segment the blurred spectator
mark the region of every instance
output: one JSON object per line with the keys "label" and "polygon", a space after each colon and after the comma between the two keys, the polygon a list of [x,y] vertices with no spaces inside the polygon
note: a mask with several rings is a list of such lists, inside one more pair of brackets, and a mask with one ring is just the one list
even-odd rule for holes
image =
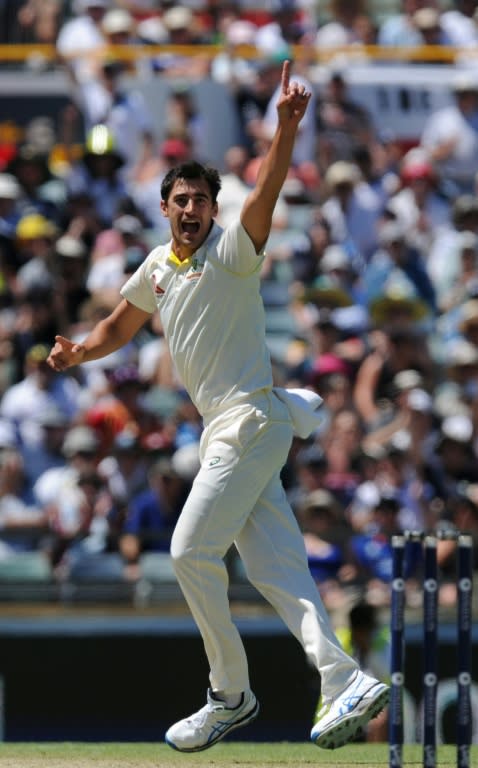
{"label": "blurred spectator", "polygon": [[255,39],[255,44],[262,56],[267,56],[285,50],[290,46],[312,40],[312,29],[308,28],[301,16],[298,4],[295,0],[272,0],[272,17],[269,22],[259,27]]}
{"label": "blurred spectator", "polygon": [[377,301],[388,292],[392,296],[405,299],[416,299],[417,303],[423,306],[423,316],[427,313],[435,314],[437,306],[435,290],[427,271],[424,256],[408,241],[408,229],[402,220],[385,222],[380,229],[379,234],[380,246],[372,256],[363,273],[363,282],[367,304],[373,313],[373,309],[377,310]]}
{"label": "blurred spectator", "polygon": [[174,469],[169,458],[163,457],[153,464],[148,473],[148,488],[142,492],[134,496],[130,501],[119,540],[119,549],[128,565],[136,566],[141,553],[148,551],[169,551],[170,540],[175,525],[189,489],[186,483]]}
{"label": "blurred spectator", "polygon": [[[317,104],[316,87],[303,75],[293,73],[294,81],[305,88],[307,92],[311,93],[308,109],[300,124],[295,143],[291,161],[292,169],[300,176],[302,167],[307,168],[308,163],[314,163],[316,158],[316,147],[317,141],[315,124]],[[275,84],[273,92],[267,106],[261,126],[262,133],[268,138],[272,136],[277,122],[276,105],[279,91],[283,60],[288,58],[292,60],[291,51],[284,52],[279,50],[269,54],[269,76]]]}
{"label": "blurred spectator", "polygon": [[65,180],[69,195],[88,194],[96,208],[97,214],[101,224],[105,228],[110,226],[117,213],[121,201],[128,196],[128,190],[119,172],[123,165],[124,161],[115,144],[113,136],[107,126],[100,124],[92,128],[86,139],[83,156],[78,162],[73,165]]}
{"label": "blurred spectator", "polygon": [[127,425],[114,436],[109,452],[101,461],[98,467],[99,472],[106,481],[114,504],[120,510],[126,506],[129,499],[146,488],[147,482],[148,459],[141,442],[141,434]]}
{"label": "blurred spectator", "polygon": [[[445,28],[441,25],[441,13],[440,9],[430,5],[426,6],[418,9],[413,15],[412,20],[422,39],[420,45],[427,46],[441,46],[452,45]],[[414,58],[415,63],[421,63],[421,59]],[[428,64],[430,59],[424,58],[423,63]],[[439,58],[434,62],[438,64],[442,63]]]}
{"label": "blurred spectator", "polygon": [[473,193],[475,176],[478,170],[478,86],[474,75],[465,72],[457,74],[452,84],[453,103],[448,106],[437,109],[426,119],[420,138],[420,144],[427,153],[435,169],[443,189],[452,197],[467,193]]}
{"label": "blurred spectator", "polygon": [[40,410],[36,417],[40,435],[38,443],[24,442],[19,446],[24,462],[25,481],[31,493],[38,478],[49,469],[62,468],[67,464],[63,451],[63,443],[71,422],[67,414],[54,403]]}
{"label": "blurred spectator", "polygon": [[437,184],[437,180],[433,165],[428,159],[427,154],[418,149],[412,149],[405,154],[402,160],[400,168],[400,187],[389,199],[386,204],[387,211],[392,212],[403,225],[407,233],[407,240],[426,258],[430,248],[439,230],[443,227],[450,226],[450,205],[441,192]]}
{"label": "blurred spectator", "polygon": [[395,391],[395,376],[402,371],[411,370],[418,371],[426,379],[431,375],[432,367],[429,351],[425,342],[425,338],[412,328],[399,327],[375,331],[370,337],[371,348],[363,360],[357,372],[354,388],[354,404],[362,419],[367,430],[371,432],[389,421],[393,413],[393,402]]}
{"label": "blurred spectator", "polygon": [[441,26],[445,31],[452,46],[461,47],[467,47],[476,46],[478,39],[478,30],[474,18],[477,6],[476,0],[455,0],[450,6],[444,9],[441,15]]}
{"label": "blurred spectator", "polygon": [[54,285],[53,257],[55,240],[58,235],[58,229],[54,224],[39,213],[31,213],[20,218],[16,228],[16,238],[18,265],[12,291],[17,295],[25,295],[35,290],[46,293],[52,290]]}
{"label": "blurred spectator", "polygon": [[302,531],[310,570],[312,574],[323,599],[327,605],[338,609],[345,599],[342,593],[343,584],[341,577],[341,571],[344,567],[346,546],[350,532],[345,523],[340,505],[329,491],[322,489],[317,489],[305,497],[297,512],[298,521]]}
{"label": "blurred spectator", "polygon": [[318,443],[314,442],[301,447],[292,459],[292,467],[293,473],[290,478],[291,484],[287,491],[288,495],[289,501],[297,516],[299,511],[307,498],[311,493],[320,489],[326,489],[325,480],[328,468],[327,458],[323,450]]}
{"label": "blurred spectator", "polygon": [[46,192],[47,186],[53,177],[48,162],[48,155],[44,150],[40,150],[32,144],[23,144],[18,147],[14,156],[7,167],[7,172],[15,177],[21,189],[21,193],[18,199],[18,206],[21,213],[25,215],[35,213],[39,214],[54,222],[59,223],[59,210],[58,203],[48,197]]}
{"label": "blurred spectator", "polygon": [[26,355],[24,377],[19,382],[12,385],[6,390],[0,403],[0,415],[15,424],[19,431],[21,439],[30,445],[41,445],[41,433],[38,422],[38,413],[52,406],[58,406],[72,420],[78,412],[78,404],[80,387],[73,375],[69,374],[57,376],[52,375],[52,371],[46,362],[50,349],[44,344],[36,344],[29,349]]}
{"label": "blurred spectator", "polygon": [[[162,14],[161,21],[166,33],[166,37],[162,42],[168,45],[181,47],[207,43],[207,39],[198,21],[198,17],[192,8],[181,5],[176,5],[171,3]],[[168,77],[196,81],[208,75],[210,67],[210,61],[208,56],[203,54],[188,55],[172,52],[159,53],[154,62],[154,68],[158,73],[167,72]]]}
{"label": "blurred spectator", "polygon": [[21,453],[13,448],[5,448],[0,451],[0,541],[3,545],[2,550],[6,549],[13,552],[35,550],[46,535],[47,519],[43,510],[34,504],[28,485],[25,481],[25,466]]}
{"label": "blurred spectator", "polygon": [[74,17],[66,19],[60,27],[56,43],[57,52],[59,56],[75,83],[91,77],[95,72],[96,60],[92,54],[99,51],[107,43],[101,27],[101,23],[106,12],[111,5],[111,0],[74,0],[73,6]]}
{"label": "blurred spectator", "polygon": [[110,390],[97,400],[84,414],[85,422],[95,430],[100,440],[100,451],[104,455],[110,452],[114,444],[115,438],[126,429],[138,434],[148,417],[147,413],[141,402],[141,395],[145,389],[135,365],[123,365],[106,375],[110,385]]}
{"label": "blurred spectator", "polygon": [[[62,488],[62,496],[59,502],[50,506],[48,510],[50,527],[53,535],[51,544],[50,557],[58,579],[74,578],[74,572],[79,570],[92,554],[98,555],[106,552],[109,544],[109,534],[108,513],[111,508],[111,502],[101,477],[96,471],[79,472],[69,488]],[[97,569],[97,579],[102,579]]]}
{"label": "blurred spectator", "polygon": [[346,161],[339,160],[330,165],[324,177],[326,199],[322,206],[322,212],[330,227],[330,235],[332,242],[343,244],[351,258],[353,266],[360,271],[362,267],[370,258],[378,244],[378,226],[382,212],[382,204],[380,198],[362,178],[357,165]]}
{"label": "blurred spectator", "polygon": [[350,97],[348,90],[348,85],[345,74],[338,70],[330,70],[327,75],[323,90],[319,95],[317,106],[318,159],[321,172],[325,173],[328,167],[337,160],[346,161],[353,161],[353,152],[356,147],[370,144],[374,137],[375,131],[372,119],[366,108],[359,104]]}
{"label": "blurred spectator", "polygon": [[461,261],[463,244],[467,237],[464,233],[470,233],[478,235],[478,196],[467,194],[461,195],[454,199],[451,209],[451,226],[440,227],[436,232],[436,236],[427,254],[427,271],[433,283],[437,296],[438,305],[441,310],[446,309],[445,304],[446,299],[451,293],[456,283],[462,265]]}
{"label": "blurred spectator", "polygon": [[236,145],[231,147],[227,150],[224,158],[225,172],[222,176],[222,185],[218,196],[219,210],[217,221],[221,226],[225,226],[233,219],[237,219],[237,215],[241,208],[242,204],[250,190],[250,186],[245,180],[245,176],[248,165],[251,158],[247,148],[240,145]]}
{"label": "blurred spectator", "polygon": [[400,4],[399,12],[386,17],[379,27],[377,40],[379,45],[383,46],[398,47],[419,47],[422,43],[422,37],[413,20],[413,15],[419,10],[431,4],[429,0],[401,0]]}
{"label": "blurred spectator", "polygon": [[318,50],[325,48],[338,48],[351,45],[359,41],[355,24],[358,17],[366,14],[366,8],[363,0],[332,0],[330,3],[331,20],[322,25],[318,30],[315,41],[316,46]]}
{"label": "blurred spectator", "polygon": [[16,226],[20,217],[20,210],[18,202],[21,195],[21,188],[13,174],[4,173],[0,173],[0,236],[3,238],[13,239],[16,230]]}
{"label": "blurred spectator", "polygon": [[97,76],[83,83],[78,96],[78,100],[84,123],[86,134],[98,124],[104,124],[109,130],[116,149],[122,157],[124,164],[121,170],[122,175],[128,176],[132,169],[145,153],[149,155],[154,149],[154,129],[152,115],[141,91],[133,86],[125,87],[124,80],[128,65],[120,60],[106,59],[99,63]]}

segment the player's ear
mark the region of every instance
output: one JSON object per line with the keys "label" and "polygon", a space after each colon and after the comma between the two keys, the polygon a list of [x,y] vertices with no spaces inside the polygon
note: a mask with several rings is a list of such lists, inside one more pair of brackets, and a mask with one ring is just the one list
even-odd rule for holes
{"label": "player's ear", "polygon": [[214,218],[217,216],[218,212],[218,204],[216,201],[213,205],[212,210],[212,218]]}
{"label": "player's ear", "polygon": [[169,217],[167,201],[161,199],[160,206],[161,211],[164,217]]}

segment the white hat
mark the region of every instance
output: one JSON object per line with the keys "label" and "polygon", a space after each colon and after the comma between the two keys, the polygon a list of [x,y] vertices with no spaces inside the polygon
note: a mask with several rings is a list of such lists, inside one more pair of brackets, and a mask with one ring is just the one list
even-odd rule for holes
{"label": "white hat", "polygon": [[226,31],[226,40],[229,45],[254,45],[255,37],[257,30],[257,26],[251,22],[246,20],[239,19],[230,23]]}
{"label": "white hat", "polygon": [[165,27],[170,31],[189,28],[193,20],[193,14],[190,9],[182,6],[174,6],[165,12],[162,18]]}
{"label": "white hat", "polygon": [[66,435],[62,447],[62,451],[67,458],[70,458],[77,453],[84,452],[92,453],[96,452],[99,446],[99,442],[94,430],[86,425],[80,425],[71,428]]}
{"label": "white hat", "polygon": [[343,247],[337,244],[329,245],[325,250],[320,261],[320,268],[322,272],[327,272],[336,269],[347,269],[351,266],[349,258],[347,253]]}
{"label": "white hat", "polygon": [[101,22],[101,29],[106,35],[110,35],[124,32],[127,33],[133,29],[134,25],[134,20],[131,14],[124,9],[118,8],[113,8],[106,13]]}
{"label": "white hat", "polygon": [[5,199],[16,200],[20,196],[21,190],[20,186],[16,178],[12,174],[6,173],[0,173],[0,198]]}
{"label": "white hat", "polygon": [[361,176],[359,168],[356,164],[344,161],[335,161],[327,170],[325,176],[325,183],[331,187],[346,183],[355,184],[360,180]]}
{"label": "white hat", "polygon": [[55,248],[56,253],[62,256],[70,258],[80,258],[86,255],[86,248],[82,241],[70,235],[65,234],[56,241]]}
{"label": "white hat", "polygon": [[471,439],[473,435],[473,424],[471,418],[464,414],[457,414],[455,415],[447,416],[441,424],[441,429],[442,439],[446,439],[461,443],[468,443]]}

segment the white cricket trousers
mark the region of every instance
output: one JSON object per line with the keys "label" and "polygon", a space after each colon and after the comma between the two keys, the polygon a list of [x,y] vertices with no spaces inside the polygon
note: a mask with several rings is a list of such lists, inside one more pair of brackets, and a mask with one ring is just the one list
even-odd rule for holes
{"label": "white cricket trousers", "polygon": [[271,392],[254,398],[254,402],[236,406],[218,415],[206,426],[201,439],[201,467],[179,519],[171,543],[171,552],[177,578],[202,637],[210,668],[211,689],[233,694],[250,689],[247,659],[242,641],[231,616],[228,595],[228,573],[223,558],[234,541],[243,561],[249,580],[271,604],[303,647],[307,656],[320,673],[322,693],[327,698],[341,692],[351,680],[357,668],[356,662],[344,652],[335,635],[308,566],[303,537],[280,480],[280,471],[286,460],[293,436],[293,431],[288,408]]}

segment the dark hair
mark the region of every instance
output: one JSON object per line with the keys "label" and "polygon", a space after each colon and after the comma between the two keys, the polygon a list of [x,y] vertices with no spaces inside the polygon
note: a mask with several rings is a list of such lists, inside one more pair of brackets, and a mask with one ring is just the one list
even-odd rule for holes
{"label": "dark hair", "polygon": [[179,179],[204,179],[208,184],[213,203],[216,203],[218,194],[221,187],[221,181],[218,171],[212,167],[206,166],[194,161],[189,161],[174,167],[167,173],[162,182],[161,187],[161,196],[163,201],[167,201],[175,182]]}

